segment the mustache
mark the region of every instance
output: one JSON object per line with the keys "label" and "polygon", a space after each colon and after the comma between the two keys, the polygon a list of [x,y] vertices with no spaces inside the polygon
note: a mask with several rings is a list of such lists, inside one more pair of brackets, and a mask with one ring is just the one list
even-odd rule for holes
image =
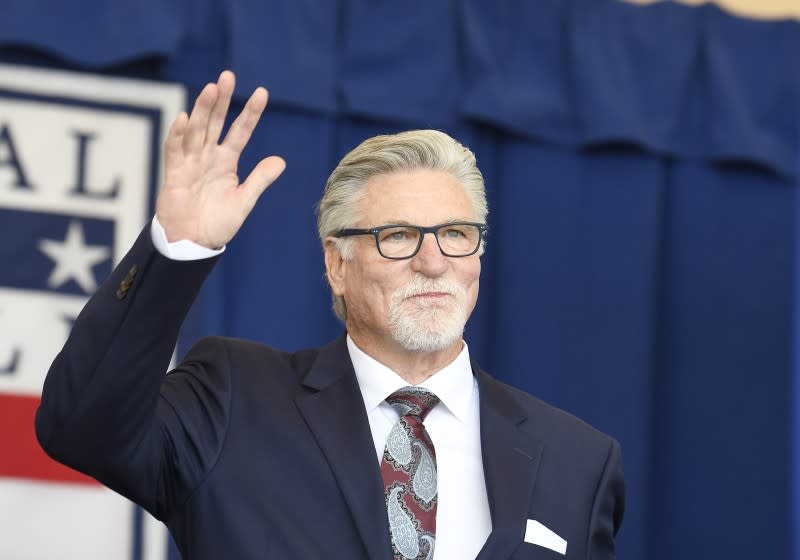
{"label": "mustache", "polygon": [[394,299],[401,300],[416,296],[424,293],[437,292],[457,296],[463,295],[465,291],[462,286],[446,278],[430,278],[423,275],[417,275],[407,284],[397,289],[394,295]]}

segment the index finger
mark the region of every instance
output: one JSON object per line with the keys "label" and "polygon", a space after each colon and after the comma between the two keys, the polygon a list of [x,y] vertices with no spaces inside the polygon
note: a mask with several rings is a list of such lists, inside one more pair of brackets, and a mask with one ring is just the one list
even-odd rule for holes
{"label": "index finger", "polygon": [[235,120],[231,126],[222,144],[236,153],[241,153],[249,140],[256,125],[266,106],[268,95],[267,90],[262,87],[258,87],[248,100],[242,111]]}

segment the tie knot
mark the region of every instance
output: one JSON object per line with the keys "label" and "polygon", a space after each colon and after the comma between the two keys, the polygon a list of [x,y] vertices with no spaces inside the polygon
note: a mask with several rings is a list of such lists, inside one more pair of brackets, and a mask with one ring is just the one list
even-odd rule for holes
{"label": "tie knot", "polygon": [[423,421],[432,408],[436,406],[440,401],[436,395],[427,389],[418,387],[409,386],[398,390],[391,394],[386,400],[400,416],[417,416]]}

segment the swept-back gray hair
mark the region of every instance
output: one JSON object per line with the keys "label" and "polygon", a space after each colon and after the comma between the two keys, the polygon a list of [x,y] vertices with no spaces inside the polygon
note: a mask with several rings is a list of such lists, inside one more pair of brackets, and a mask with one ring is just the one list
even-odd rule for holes
{"label": "swept-back gray hair", "polygon": [[[488,212],[483,177],[477,166],[473,152],[445,133],[434,130],[414,130],[391,135],[382,135],[367,139],[347,154],[339,163],[328,178],[322,198],[317,206],[318,232],[322,242],[340,230],[353,227],[361,218],[365,184],[374,176],[418,169],[438,170],[451,173],[463,187],[473,206],[477,221],[484,222]],[[348,259],[352,256],[353,238],[338,238],[336,242],[343,258]],[[336,315],[342,322],[346,322],[346,307],[343,297],[333,295],[333,308]]]}

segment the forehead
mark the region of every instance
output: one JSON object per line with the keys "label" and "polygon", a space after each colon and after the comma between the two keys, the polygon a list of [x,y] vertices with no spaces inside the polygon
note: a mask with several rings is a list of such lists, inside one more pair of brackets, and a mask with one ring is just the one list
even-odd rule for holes
{"label": "forehead", "polygon": [[363,225],[373,226],[388,223],[406,223],[429,226],[452,221],[473,221],[477,219],[472,204],[463,187],[451,173],[436,170],[420,169],[373,176],[365,185],[365,193],[362,203]]}

